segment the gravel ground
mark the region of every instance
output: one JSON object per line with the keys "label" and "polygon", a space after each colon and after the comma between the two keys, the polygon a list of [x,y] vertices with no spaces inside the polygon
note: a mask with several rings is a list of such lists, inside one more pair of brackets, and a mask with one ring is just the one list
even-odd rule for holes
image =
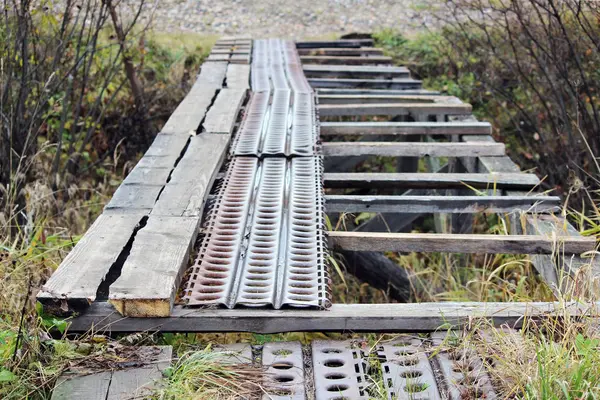
{"label": "gravel ground", "polygon": [[159,0],[154,15],[154,28],[160,31],[173,32],[179,31],[223,35],[248,35],[254,37],[314,38],[332,34],[341,34],[353,32],[370,32],[386,28],[392,28],[407,33],[416,31],[425,23],[430,23],[423,0],[403,0],[397,1],[387,0],[307,0],[294,2],[281,0],[258,0],[254,1],[244,0]]}

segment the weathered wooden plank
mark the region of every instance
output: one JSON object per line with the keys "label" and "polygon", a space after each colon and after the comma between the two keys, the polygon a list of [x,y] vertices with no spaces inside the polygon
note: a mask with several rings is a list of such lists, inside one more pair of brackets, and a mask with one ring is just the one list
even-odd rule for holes
{"label": "weathered wooden plank", "polygon": [[[136,184],[121,184],[117,189],[109,202],[105,207],[105,210],[111,210],[114,212],[121,210],[128,213],[133,210],[137,210],[148,213],[154,206],[159,195],[164,188],[166,178],[160,184],[148,184],[144,183]],[[159,172],[162,178],[169,175],[166,169],[151,169]]]}
{"label": "weathered wooden plank", "polygon": [[38,300],[49,306],[56,306],[64,311],[85,307],[95,300],[98,288],[121,253],[126,246],[143,217],[144,213],[132,213],[124,215],[100,215],[46,283],[38,295]]}
{"label": "weathered wooden plank", "polygon": [[363,66],[341,65],[324,65],[320,64],[314,65],[304,63],[303,68],[304,73],[307,78],[341,78],[364,79],[375,78],[380,79],[409,78],[411,73],[406,67],[388,66]]}
{"label": "weathered wooden plank", "polygon": [[386,251],[409,252],[441,252],[487,254],[552,254],[558,246],[567,254],[578,254],[595,249],[595,242],[594,238],[564,236],[553,238],[541,235],[507,235],[471,234],[405,233],[367,232],[328,232],[330,246],[352,251]]}
{"label": "weathered wooden plank", "polygon": [[95,400],[106,400],[111,380],[112,373],[109,371],[88,375],[74,375],[70,376],[64,375],[59,378],[53,390],[51,400],[74,400],[78,399]]}
{"label": "weathered wooden plank", "polygon": [[[205,63],[201,65],[199,74],[195,83],[194,84],[190,93],[194,94],[206,87],[222,88],[226,75],[228,64],[227,62],[211,62],[209,63]],[[217,57],[216,53],[213,57]]]}
{"label": "weathered wooden plank", "polygon": [[192,89],[193,95],[191,91],[175,110],[167,122],[162,129],[161,132],[165,133],[190,135],[195,133],[204,117],[213,100],[217,89],[213,87],[201,86],[203,87],[196,87],[196,90]]}
{"label": "weathered wooden plank", "polygon": [[250,85],[249,81],[250,77],[250,66],[242,64],[229,64],[227,71],[226,80],[227,88],[232,89],[249,89]]}
{"label": "weathered wooden plank", "polygon": [[454,157],[467,156],[471,157],[486,156],[499,156],[505,154],[505,147],[503,143],[474,143],[434,142],[430,143],[418,142],[327,142],[322,144],[323,156],[342,157],[364,155],[388,156],[401,157],[422,157],[426,156],[437,157]]}
{"label": "weathered wooden plank", "polygon": [[416,89],[420,89],[422,85],[421,81],[408,78],[382,79],[346,79],[318,78],[309,78],[308,81],[313,88],[362,88],[407,90]]}
{"label": "weathered wooden plank", "polygon": [[496,213],[505,213],[520,210],[530,212],[544,212],[555,211],[559,209],[560,198],[556,196],[429,196],[425,195],[421,196],[404,195],[396,196],[337,195],[325,195],[326,206],[327,212],[347,212],[351,213],[366,212],[389,213],[397,212],[402,213],[475,213],[479,212]]}
{"label": "weathered wooden plank", "polygon": [[304,56],[308,55],[311,56],[321,55],[322,56],[381,56],[384,54],[382,49],[378,48],[371,47],[349,48],[336,48],[320,47],[322,48],[304,49],[297,49],[299,55]]}
{"label": "weathered wooden plank", "polygon": [[491,133],[491,125],[486,122],[380,122],[321,122],[320,127],[320,132],[322,136],[329,135],[443,135],[478,135]]}
{"label": "weathered wooden plank", "polygon": [[238,115],[239,109],[246,97],[247,89],[224,89],[220,90],[214,103],[206,115],[206,118],[202,124],[202,128],[203,132],[224,134],[231,135]]}
{"label": "weathered wooden plank", "polygon": [[176,216],[201,216],[209,192],[227,152],[230,139],[229,135],[203,133],[192,138],[184,155],[171,175],[171,179],[165,187],[152,210],[151,215]]}
{"label": "weathered wooden plank", "polygon": [[319,94],[318,99],[320,105],[329,104],[381,104],[390,103],[394,104],[403,103],[443,103],[452,97],[450,96],[424,95],[396,94],[390,95],[377,94],[373,95],[339,95]]}
{"label": "weathered wooden plank", "polygon": [[350,65],[369,65],[388,64],[392,64],[392,58],[388,56],[378,56],[362,57],[348,56],[346,57],[342,56],[338,57],[334,56],[300,56],[302,63],[311,64],[327,64]]}
{"label": "weathered wooden plank", "polygon": [[426,95],[439,96],[441,92],[422,89],[408,89],[404,90],[392,89],[375,89],[329,88],[318,88],[317,91],[319,95]]}
{"label": "weathered wooden plank", "polygon": [[121,315],[134,317],[169,317],[182,272],[187,265],[190,250],[197,236],[200,217],[171,217],[151,215],[146,225],[137,232],[130,253],[122,267],[121,274],[118,278],[110,287],[109,302],[114,305]]}
{"label": "weathered wooden plank", "polygon": [[399,103],[393,104],[380,103],[376,104],[320,104],[318,108],[320,116],[349,116],[384,115],[391,116],[402,115],[423,114],[440,115],[438,114],[449,115],[462,115],[471,113],[471,105],[465,103],[461,104],[441,103]]}
{"label": "weathered wooden plank", "polygon": [[164,379],[163,372],[170,366],[172,357],[172,346],[159,346],[155,347],[145,346],[137,349],[138,356],[143,359],[146,364],[139,367],[120,370],[116,370],[112,373],[112,377],[108,394],[105,400],[141,399],[150,397],[160,381]]}
{"label": "weathered wooden plank", "polygon": [[445,330],[451,327],[459,329],[479,318],[486,318],[496,326],[507,324],[514,328],[519,328],[529,319],[538,319],[563,315],[567,312],[574,316],[582,315],[599,316],[598,305],[573,302],[536,302],[532,303],[518,302],[509,303],[503,302],[490,303],[467,302],[440,302],[434,303],[356,304],[334,304],[328,311],[314,310],[223,309],[192,309],[179,306],[174,307],[172,315],[167,318],[141,318],[137,319],[123,318],[108,305],[101,303],[93,304],[87,312],[72,320],[69,332],[86,332],[93,326],[96,332],[108,331],[114,333],[148,331],[179,332],[242,332],[265,333],[316,331],[357,332],[381,332],[434,331],[443,326]]}
{"label": "weathered wooden plank", "polygon": [[516,173],[477,173],[473,174],[447,173],[443,174],[431,173],[324,173],[324,183],[326,187],[337,188],[359,188],[363,187],[376,188],[466,188],[471,187],[481,189],[509,188],[516,189],[530,189],[539,183],[539,179],[534,174]]}
{"label": "weathered wooden plank", "polygon": [[341,40],[325,41],[300,41],[296,42],[296,48],[301,49],[307,49],[324,48],[322,47],[331,48],[359,48],[364,46],[368,47],[373,46],[374,40],[372,39],[339,39]]}

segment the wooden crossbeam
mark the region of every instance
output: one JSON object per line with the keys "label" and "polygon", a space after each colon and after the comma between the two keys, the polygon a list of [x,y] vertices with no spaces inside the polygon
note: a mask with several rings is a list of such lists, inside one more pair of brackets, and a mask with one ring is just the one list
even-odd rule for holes
{"label": "wooden crossbeam", "polygon": [[496,326],[507,324],[514,328],[519,328],[530,319],[550,318],[568,313],[573,316],[598,316],[598,305],[594,303],[589,304],[556,302],[509,303],[503,302],[443,302],[435,303],[357,304],[334,304],[328,311],[320,310],[300,309],[296,310],[240,309],[192,309],[179,306],[174,307],[171,316],[166,318],[123,318],[109,305],[105,303],[92,304],[87,311],[70,321],[69,333],[86,332],[93,326],[95,332],[108,332],[115,333],[151,331],[174,332],[242,332],[267,333],[318,331],[355,332],[379,332],[434,331],[439,329],[460,328],[467,324],[471,324],[479,318],[485,318]]}
{"label": "wooden crossbeam", "polygon": [[359,48],[365,46],[373,46],[374,42],[373,39],[339,39],[341,40],[325,41],[302,41],[296,42],[296,48],[301,49],[329,48]]}
{"label": "wooden crossbeam", "polygon": [[403,90],[397,89],[379,89],[357,88],[315,88],[319,95],[394,95],[424,95],[439,96],[441,92],[423,89],[407,89]]}
{"label": "wooden crossbeam", "polygon": [[324,173],[324,187],[337,188],[461,188],[466,189],[470,187],[481,189],[495,189],[508,188],[530,190],[539,183],[539,179],[534,174],[516,173],[447,173],[443,174],[433,173]]}
{"label": "wooden crossbeam", "polygon": [[321,48],[303,49],[298,49],[299,55],[304,56],[313,56],[317,55],[328,56],[383,56],[383,50],[379,48],[369,47],[347,48],[339,48],[319,47]]}
{"label": "wooden crossbeam", "polygon": [[469,114],[472,108],[470,104],[462,103],[463,104],[441,103],[398,103],[394,104],[382,103],[376,103],[372,104],[327,104],[319,105],[319,114],[322,116],[358,116],[381,115],[391,116],[415,114],[431,114],[460,115]]}
{"label": "wooden crossbeam", "polygon": [[354,79],[375,78],[380,79],[409,78],[410,72],[406,67],[388,66],[366,66],[338,65],[304,64],[303,69],[304,73],[307,78],[347,78]]}
{"label": "wooden crossbeam", "polygon": [[595,238],[562,236],[557,238],[553,238],[542,235],[505,235],[471,234],[407,233],[366,232],[328,232],[329,242],[331,247],[352,251],[386,251],[409,252],[441,252],[487,254],[550,254],[557,253],[578,254],[593,250],[595,246]]}
{"label": "wooden crossbeam", "polygon": [[368,57],[350,56],[345,57],[343,56],[339,57],[333,56],[300,56],[302,63],[311,64],[327,64],[350,65],[368,65],[388,64],[388,65],[392,63],[392,58],[388,56],[372,56]]}
{"label": "wooden crossbeam", "polygon": [[441,134],[446,135],[472,135],[491,134],[491,125],[487,122],[321,122],[320,127],[320,132],[322,136],[333,135],[437,135]]}
{"label": "wooden crossbeam", "polygon": [[382,79],[355,79],[345,78],[341,79],[325,78],[309,78],[308,81],[313,88],[361,88],[384,89],[396,89],[403,90],[420,89],[422,85],[421,81],[408,78]]}
{"label": "wooden crossbeam", "polygon": [[332,104],[381,104],[390,103],[394,104],[403,103],[433,103],[440,102],[442,103],[451,99],[451,96],[421,95],[400,94],[388,95],[377,94],[357,95],[349,94],[345,95],[329,94],[318,95],[319,105]]}
{"label": "wooden crossbeam", "polygon": [[503,143],[484,143],[480,144],[468,143],[442,143],[398,142],[328,142],[322,144],[323,155],[341,157],[367,155],[386,156],[403,157],[422,157],[426,156],[441,157],[455,157],[466,156],[470,157],[487,156],[499,156],[505,154],[505,147]]}
{"label": "wooden crossbeam", "polygon": [[560,198],[556,196],[429,196],[416,196],[406,195],[396,196],[338,195],[325,195],[327,212],[344,212],[353,213],[366,212],[389,213],[395,212],[420,214],[425,213],[475,213],[479,212],[500,213],[507,213],[519,210],[538,213],[556,211],[560,202]]}

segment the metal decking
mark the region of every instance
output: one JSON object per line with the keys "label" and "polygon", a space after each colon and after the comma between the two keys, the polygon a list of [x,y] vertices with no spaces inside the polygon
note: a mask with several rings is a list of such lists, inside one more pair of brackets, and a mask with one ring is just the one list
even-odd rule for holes
{"label": "metal decking", "polygon": [[[540,318],[562,312],[565,303],[495,303],[331,304],[326,260],[329,249],[347,251],[497,253],[531,254],[534,266],[558,297],[576,290],[580,301],[566,305],[572,315],[597,313],[596,303],[585,303],[586,293],[597,292],[600,269],[594,259],[580,256],[596,247],[594,239],[583,237],[556,212],[560,199],[540,192],[538,176],[522,172],[504,153],[504,146],[491,137],[491,125],[473,118],[470,106],[453,97],[425,90],[404,67],[397,67],[367,40],[297,43],[279,40],[230,39],[218,41],[189,93],[96,222],[37,296],[51,313],[80,312],[70,325],[73,333],[93,328],[118,332],[156,330],[180,332],[239,331],[261,332],[308,331],[430,332],[445,324],[457,328],[478,317],[519,327],[525,315]],[[334,219],[338,213],[378,212],[389,223],[383,227],[374,220],[354,231],[325,231],[326,211]],[[509,213],[510,235],[473,234],[468,220],[476,213]],[[423,214],[434,214],[436,233],[403,233],[397,231]],[[355,172],[356,167],[380,157],[392,157],[397,165],[395,172]],[[404,374],[397,366],[389,365],[383,374]],[[402,392],[402,383],[392,380],[389,390]],[[415,169],[420,158],[428,171]],[[389,357],[391,350],[384,347],[378,352]],[[567,257],[555,257],[558,248]]]}

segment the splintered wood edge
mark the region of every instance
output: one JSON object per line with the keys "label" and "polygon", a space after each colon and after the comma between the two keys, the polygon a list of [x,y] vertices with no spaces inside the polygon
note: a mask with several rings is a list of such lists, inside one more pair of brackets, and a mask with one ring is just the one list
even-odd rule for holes
{"label": "splintered wood edge", "polygon": [[119,314],[125,317],[170,317],[172,305],[170,299],[109,299],[108,302],[113,305]]}

